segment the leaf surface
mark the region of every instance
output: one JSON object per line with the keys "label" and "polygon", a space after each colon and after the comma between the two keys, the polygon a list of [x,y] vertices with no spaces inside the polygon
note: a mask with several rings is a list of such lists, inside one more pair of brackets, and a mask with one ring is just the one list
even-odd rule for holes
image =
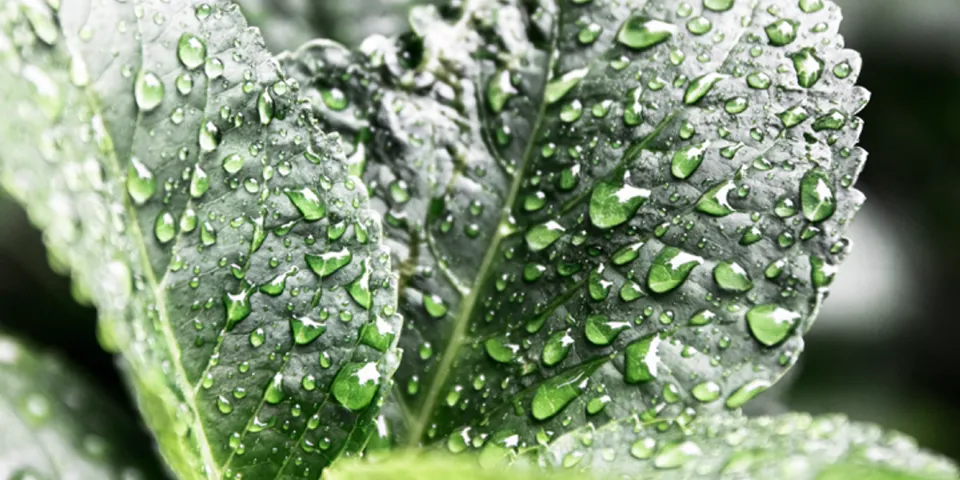
{"label": "leaf surface", "polygon": [[6,334],[0,333],[0,436],[0,477],[7,479],[52,478],[64,480],[141,478],[146,479],[164,479],[161,468],[151,456],[150,445],[136,428],[137,422],[127,416],[115,405],[63,362],[53,356],[34,352],[32,347]]}
{"label": "leaf surface", "polygon": [[282,58],[329,129],[343,134],[351,142],[350,167],[364,178],[385,216],[390,246],[401,268],[401,313],[408,319],[401,343],[407,353],[397,375],[391,410],[400,420],[396,430],[412,445],[466,432],[469,444],[495,441],[524,445],[547,442],[566,431],[641,414],[645,420],[683,419],[699,411],[734,410],[777,380],[793,364],[849,243],[842,235],[864,197],[852,187],[867,154],[856,146],[868,93],[855,85],[861,59],[838,36],[840,9],[830,0],[730,0],[621,2],[612,0],[466,1],[442,10],[419,9],[411,17],[412,33],[395,41],[368,41],[357,54],[329,42],[314,42]]}
{"label": "leaf surface", "polygon": [[582,472],[600,471],[635,478],[655,479],[722,478],[805,480],[830,480],[853,479],[892,480],[957,479],[957,467],[947,460],[919,449],[914,439],[895,432],[886,432],[874,425],[854,423],[838,415],[815,417],[803,414],[750,418],[721,414],[700,419],[684,432],[674,429],[665,433],[658,431],[657,425],[645,424],[637,417],[606,425],[598,430],[585,430],[558,438],[550,446],[541,448],[539,458],[544,465],[570,468]]}
{"label": "leaf surface", "polygon": [[79,287],[99,307],[101,343],[121,354],[147,423],[156,433],[164,457],[180,478],[298,478],[316,474],[334,459],[362,448],[373,429],[381,387],[387,385],[398,360],[395,344],[400,325],[389,255],[380,244],[380,227],[361,182],[347,173],[336,139],[325,136],[300,106],[293,82],[288,83],[255,29],[249,29],[235,5],[224,1],[138,2],[4,0],[0,5],[0,93],[8,113],[0,123],[0,136],[5,140],[0,175],[3,185],[29,209],[57,264],[69,266]]}

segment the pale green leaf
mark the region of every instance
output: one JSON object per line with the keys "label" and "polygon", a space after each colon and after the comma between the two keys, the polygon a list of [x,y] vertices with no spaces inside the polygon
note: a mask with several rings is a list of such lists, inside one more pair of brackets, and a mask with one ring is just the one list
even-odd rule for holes
{"label": "pale green leaf", "polygon": [[162,468],[153,459],[151,445],[137,429],[138,423],[127,415],[63,361],[51,355],[37,353],[32,346],[0,332],[0,478],[24,480],[33,479],[83,480],[94,479],[164,479]]}
{"label": "pale green leaf", "polygon": [[[398,359],[394,348],[400,325],[389,256],[380,244],[380,227],[361,182],[347,174],[336,139],[324,136],[298,102],[295,82],[287,82],[255,29],[248,28],[237,7],[227,1],[70,1],[4,0],[0,4],[0,94],[7,113],[0,122],[2,184],[25,205],[58,264],[69,267],[81,292],[99,308],[101,343],[120,354],[146,421],[157,436],[164,457],[180,478],[298,478],[316,474],[333,460],[361,449],[375,426],[380,391],[389,381]],[[314,272],[311,259],[341,258],[336,268]]]}

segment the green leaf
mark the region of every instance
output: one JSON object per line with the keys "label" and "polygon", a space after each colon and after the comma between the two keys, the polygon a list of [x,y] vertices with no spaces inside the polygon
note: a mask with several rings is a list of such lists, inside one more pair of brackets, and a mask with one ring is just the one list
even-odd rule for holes
{"label": "green leaf", "polygon": [[[389,254],[380,244],[380,227],[360,180],[348,175],[336,139],[324,136],[298,101],[295,82],[288,82],[234,5],[227,2],[146,0],[138,2],[0,0],[0,97],[10,113],[0,123],[4,145],[0,174],[3,185],[26,206],[58,263],[69,267],[81,292],[99,307],[101,343],[120,354],[146,420],[158,438],[163,455],[179,478],[292,478],[316,474],[335,458],[361,449],[374,428],[381,388],[388,384],[399,357],[394,348],[400,324]],[[350,259],[331,271],[314,272],[307,258],[347,251]]]}
{"label": "green leaf", "polygon": [[842,235],[864,197],[852,187],[867,155],[856,145],[868,92],[855,86],[860,60],[837,33],[841,13],[833,1],[661,0],[628,3],[610,0],[465,1],[457,8],[416,10],[411,18],[414,32],[395,41],[367,41],[359,54],[327,42],[314,42],[282,58],[327,126],[349,140],[351,169],[363,176],[384,215],[391,248],[401,268],[401,312],[409,322],[401,342],[407,353],[397,375],[395,429],[411,445],[443,438],[470,426],[470,438],[505,438],[524,446],[547,441],[568,431],[642,413],[647,420],[683,417],[687,412],[735,409],[778,379],[794,362],[849,243]]}
{"label": "green leaf", "polygon": [[93,387],[61,360],[50,355],[36,353],[33,347],[4,334],[0,333],[0,445],[0,478],[9,479],[59,478],[64,479],[94,478],[98,479],[163,478],[162,468],[152,459],[150,444],[136,428],[137,422],[126,415],[104,395]]}
{"label": "green leaf", "polygon": [[811,417],[805,414],[789,414],[778,417],[747,418],[733,415],[721,414],[695,420],[691,426],[662,431],[663,424],[649,424],[636,417],[608,424],[597,430],[587,429],[559,437],[551,445],[538,449],[541,465],[571,468],[583,473],[602,472],[611,476],[624,475],[630,478],[658,479],[719,478],[810,480],[868,479],[875,480],[926,480],[959,478],[957,467],[945,459],[919,449],[913,439],[895,432],[886,432],[873,425],[852,423],[842,416]]}
{"label": "green leaf", "polygon": [[581,474],[558,472],[545,473],[526,465],[515,465],[508,467],[504,465],[490,466],[481,469],[476,459],[465,456],[457,456],[441,453],[419,454],[408,452],[397,452],[360,460],[350,460],[339,462],[324,472],[323,480],[365,480],[379,478],[394,480],[428,480],[454,478],[465,480],[579,480],[586,478]]}
{"label": "green leaf", "polygon": [[413,5],[430,3],[437,4],[439,0],[330,0],[314,1],[292,0],[238,0],[251,25],[261,28],[271,50],[292,49],[313,38],[329,38],[351,45],[357,45],[370,35],[393,36],[405,30],[407,14]]}

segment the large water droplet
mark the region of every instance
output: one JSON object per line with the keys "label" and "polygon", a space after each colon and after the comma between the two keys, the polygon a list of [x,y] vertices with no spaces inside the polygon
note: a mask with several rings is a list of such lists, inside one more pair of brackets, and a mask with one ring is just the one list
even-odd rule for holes
{"label": "large water droplet", "polygon": [[290,325],[295,343],[299,345],[305,345],[311,343],[323,334],[328,327],[307,317],[292,317],[290,320]]}
{"label": "large water droplet", "polygon": [[797,34],[797,29],[799,26],[799,22],[787,19],[781,19],[765,27],[770,44],[777,46],[785,46],[795,41]]}
{"label": "large water droplet", "polygon": [[556,79],[551,80],[546,86],[544,96],[544,101],[549,105],[558,101],[568,94],[589,72],[589,68],[583,68],[570,71]]}
{"label": "large water droplet", "polygon": [[690,440],[666,445],[659,451],[654,460],[654,467],[661,469],[670,469],[679,468],[695,457],[702,455],[702,450],[697,444]]}
{"label": "large water droplet", "polygon": [[141,71],[138,75],[135,82],[135,99],[138,107],[144,112],[149,112],[156,108],[162,101],[164,96],[165,88],[162,82],[158,76],[151,72],[145,72]]}
{"label": "large water droplet", "polygon": [[544,381],[537,389],[531,402],[531,411],[534,418],[541,421],[551,418],[583,393],[588,383],[588,374],[582,370],[569,373],[562,374]]}
{"label": "large water droplet", "polygon": [[725,405],[727,408],[734,409],[739,408],[758,395],[770,387],[770,382],[760,379],[756,379],[750,381],[739,388],[727,398]]}
{"label": "large water droplet", "polygon": [[235,294],[231,293],[226,293],[223,298],[223,301],[226,313],[226,329],[229,331],[237,324],[249,316],[251,312],[251,306],[249,296],[250,292],[245,289],[240,292]]}
{"label": "large water droplet", "polygon": [[553,366],[561,362],[567,355],[574,340],[570,335],[569,330],[563,330],[555,333],[548,338],[544,345],[541,356],[543,363],[547,366]]}
{"label": "large water droplet", "polygon": [[805,88],[809,88],[813,86],[818,82],[822,75],[824,67],[824,61],[816,56],[814,48],[806,48],[791,56],[799,84]]}
{"label": "large water droplet", "polygon": [[601,229],[608,229],[623,224],[633,217],[650,196],[650,190],[637,188],[625,183],[621,184],[600,181],[593,190],[589,206],[589,214],[592,224]]}
{"label": "large water droplet", "polygon": [[804,217],[811,222],[821,222],[827,220],[836,212],[837,202],[834,191],[831,185],[831,180],[827,173],[819,169],[812,169],[805,174],[801,181],[800,189],[801,197],[801,205]]}
{"label": "large water droplet", "polygon": [[381,376],[374,362],[367,363],[347,363],[338,373],[331,384],[331,391],[334,397],[340,404],[353,411],[358,411],[367,407],[372,401],[380,386]]}
{"label": "large water droplet", "polygon": [[688,105],[692,105],[697,103],[710,92],[713,87],[726,76],[720,73],[712,72],[697,78],[693,80],[687,88],[684,95],[684,102]]}
{"label": "large water droplet", "polygon": [[340,250],[328,252],[319,255],[305,254],[305,260],[312,271],[322,278],[331,275],[352,261],[352,253],[345,247]]}
{"label": "large water droplet", "polygon": [[716,186],[709,190],[699,199],[696,207],[698,211],[717,217],[722,217],[730,214],[735,211],[729,202],[729,193],[735,189],[736,185],[731,181],[727,181]]}
{"label": "large water droplet", "polygon": [[754,307],[747,312],[746,317],[752,334],[759,342],[767,346],[774,346],[786,339],[801,317],[798,313],[785,309],[774,304],[767,304]]}
{"label": "large water droplet", "polygon": [[703,259],[674,247],[665,247],[659,253],[655,259],[648,273],[647,281],[649,289],[656,293],[665,293],[676,289],[684,282],[695,267],[703,263]]}
{"label": "large water droplet", "polygon": [[189,189],[190,195],[194,198],[200,198],[209,188],[210,184],[209,175],[198,165],[195,166],[191,179]]}
{"label": "large water droplet", "polygon": [[721,393],[721,388],[716,382],[708,381],[696,385],[691,389],[691,393],[699,402],[706,403],[712,402],[719,398]]}
{"label": "large water droplet", "polygon": [[526,243],[531,251],[536,252],[546,249],[562,236],[566,229],[555,221],[552,220],[542,224],[536,225],[528,230],[525,236]]}
{"label": "large water droplet", "polygon": [[500,363],[511,363],[519,349],[518,345],[506,343],[505,340],[497,337],[493,337],[484,341],[484,347],[487,354],[490,358]]}
{"label": "large water droplet", "polygon": [[738,263],[728,261],[718,262],[713,272],[715,281],[722,290],[737,293],[743,293],[747,292],[753,288],[753,283],[749,276],[748,272]]}
{"label": "large water droplet", "polygon": [[220,141],[220,132],[217,125],[210,121],[206,121],[201,127],[198,136],[198,142],[203,152],[212,152],[218,148]]}
{"label": "large water droplet", "polygon": [[718,12],[721,12],[729,10],[733,7],[734,0],[703,0],[703,5],[706,9]]}
{"label": "large water droplet", "polygon": [[316,221],[325,217],[327,211],[325,203],[321,200],[313,190],[307,187],[297,190],[289,190],[285,192],[287,196],[308,222]]}
{"label": "large water droplet", "polygon": [[629,18],[622,26],[617,37],[618,42],[632,49],[641,50],[655,46],[668,40],[677,30],[675,25],[646,17],[636,15]]}
{"label": "large water droplet", "polygon": [[369,310],[372,305],[373,296],[369,284],[369,278],[370,276],[368,262],[364,262],[362,266],[362,271],[359,276],[346,286],[347,291],[356,303],[365,309]]}
{"label": "large water droplet", "polygon": [[264,401],[269,404],[275,405],[280,403],[287,397],[283,389],[283,374],[278,372],[273,376],[264,393]]}
{"label": "large water droplet", "polygon": [[183,65],[192,70],[198,67],[204,63],[206,56],[206,46],[200,38],[192,34],[185,33],[179,38],[177,53],[179,59]]}
{"label": "large water droplet", "polygon": [[655,334],[639,340],[628,345],[624,351],[624,381],[629,384],[634,384],[652,381],[657,377],[659,360],[658,351],[661,341],[661,337]]}
{"label": "large water droplet", "polygon": [[706,150],[710,142],[706,142],[702,144],[691,146],[678,150],[674,155],[672,159],[671,172],[675,178],[683,180],[692,175],[699,167],[704,159]]}
{"label": "large water droplet", "polygon": [[155,221],[155,226],[154,230],[155,236],[160,243],[163,244],[170,242],[176,236],[176,221],[173,215],[169,212],[164,210],[159,213]]}
{"label": "large water droplet", "polygon": [[153,196],[156,190],[156,180],[152,172],[136,157],[132,157],[128,169],[126,181],[127,190],[130,196],[137,205],[142,205]]}
{"label": "large water droplet", "polygon": [[501,113],[508,101],[519,93],[512,83],[510,71],[506,70],[501,70],[491,78],[488,84],[486,92],[488,104],[494,113]]}
{"label": "large water droplet", "polygon": [[585,323],[585,334],[587,338],[592,344],[600,346],[609,345],[623,331],[629,328],[630,322],[614,321],[601,314],[589,315]]}

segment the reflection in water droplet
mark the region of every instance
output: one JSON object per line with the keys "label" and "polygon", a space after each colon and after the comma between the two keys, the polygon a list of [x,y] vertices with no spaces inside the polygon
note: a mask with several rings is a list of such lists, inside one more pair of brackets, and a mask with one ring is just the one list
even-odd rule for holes
{"label": "reflection in water droplet", "polygon": [[141,71],[138,76],[135,82],[135,98],[137,105],[141,111],[146,112],[154,110],[162,101],[164,96],[165,88],[161,80],[154,73]]}
{"label": "reflection in water droplet", "polygon": [[641,50],[646,49],[664,42],[670,38],[675,33],[677,29],[675,25],[657,20],[641,16],[631,16],[622,26],[617,37],[618,42],[630,48],[637,50]]}
{"label": "reflection in water droplet", "polygon": [[774,346],[784,341],[797,324],[801,317],[798,313],[785,309],[774,304],[764,304],[752,308],[746,313],[747,322],[754,337],[761,343],[767,346]]}
{"label": "reflection in water droplet", "polygon": [[649,289],[656,293],[665,293],[676,289],[684,282],[695,267],[703,263],[703,259],[697,256],[688,253],[674,247],[664,247],[655,258],[648,274],[647,281]]}
{"label": "reflection in water droplet", "polygon": [[381,381],[381,376],[374,362],[367,363],[348,363],[338,372],[331,385],[331,391],[334,397],[340,404],[353,411],[359,411],[370,405],[379,388]]}
{"label": "reflection in water droplet", "polygon": [[177,53],[179,59],[184,66],[191,70],[196,68],[203,64],[206,58],[206,46],[200,38],[190,33],[183,33],[179,39]]}

